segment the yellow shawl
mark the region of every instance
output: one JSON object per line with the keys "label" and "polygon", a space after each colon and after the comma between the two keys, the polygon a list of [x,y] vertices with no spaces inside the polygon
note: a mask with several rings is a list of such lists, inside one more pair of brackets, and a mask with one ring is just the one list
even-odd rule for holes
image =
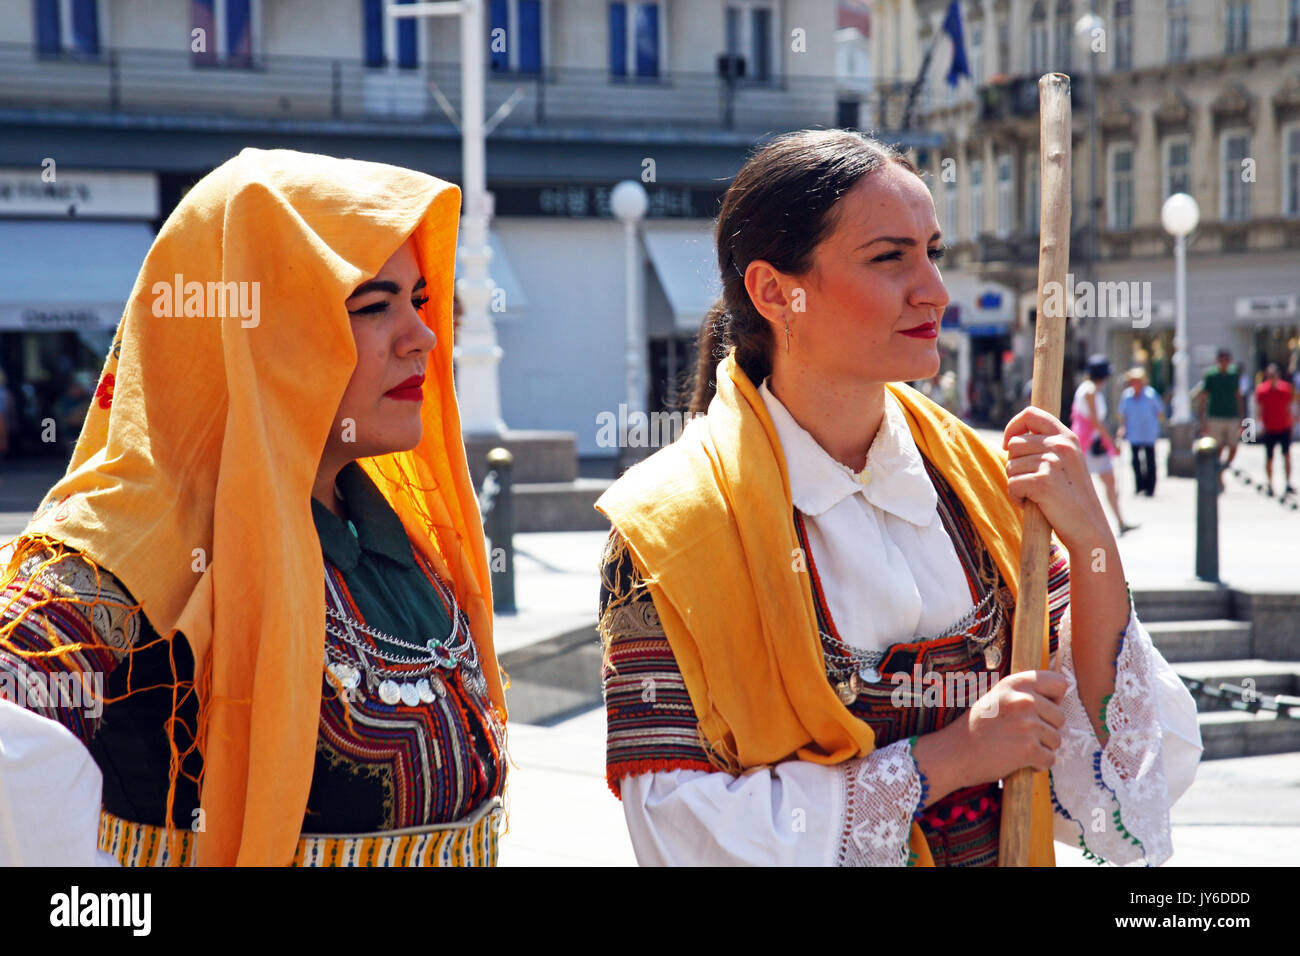
{"label": "yellow shawl", "polygon": [[[344,300],[412,235],[430,299],[422,314],[439,339],[426,368],[422,440],[415,450],[361,460],[412,538],[454,589],[469,619],[493,700],[504,720],[504,697],[493,648],[489,575],[478,507],[467,466],[452,375],[452,295],[460,194],[453,184],[404,168],[286,151],[245,150],[194,185],[165,223],[139,273],[70,464],[20,538],[4,581],[13,577],[19,560],[52,539],[77,549],[124,582],[161,636],[184,632],[196,659],[204,824],[197,841],[199,864],[285,864],[292,858],[307,803],[318,733],[325,636],[324,566],[310,505],[317,466],[357,356]],[[170,316],[161,296],[190,298],[189,282],[254,283],[261,307],[255,322],[227,307],[219,318],[204,294],[193,305],[201,314]],[[180,756],[174,753],[168,820]]]}
{"label": "yellow shawl", "polygon": [[[717,766],[735,773],[793,758],[832,765],[873,751],[874,732],[843,705],[827,680],[809,578],[796,558],[797,541],[787,467],[774,426],[756,389],[731,354],[717,368],[717,392],[702,423],[686,431],[681,439],[627,472],[596,504],[626,540],[638,568],[645,578]],[[991,451],[971,429],[908,386],[886,385],[901,404],[920,452],[948,479],[1013,592],[1017,594],[1021,512],[1008,497],[1004,457]],[[1035,774],[1031,864],[1053,866],[1052,817],[1046,772]],[[914,822],[910,842],[920,865],[933,865],[926,841]]]}

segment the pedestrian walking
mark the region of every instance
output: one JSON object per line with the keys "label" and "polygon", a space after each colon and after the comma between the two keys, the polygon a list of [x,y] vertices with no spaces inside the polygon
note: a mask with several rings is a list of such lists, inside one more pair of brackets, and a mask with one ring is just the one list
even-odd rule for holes
{"label": "pedestrian walking", "polygon": [[1139,366],[1130,369],[1126,376],[1128,383],[1120,398],[1119,413],[1121,423],[1116,436],[1119,441],[1128,440],[1137,493],[1153,497],[1156,484],[1156,467],[1155,444],[1159,434],[1160,423],[1164,416],[1161,400],[1155,390],[1148,384],[1145,369]]}
{"label": "pedestrian walking", "polygon": [[1139,526],[1126,523],[1122,516],[1112,459],[1118,455],[1118,450],[1107,424],[1108,407],[1102,387],[1111,375],[1111,362],[1103,355],[1093,355],[1087,366],[1088,376],[1076,389],[1071,408],[1071,427],[1084,451],[1088,472],[1101,479],[1121,536]]}
{"label": "pedestrian walking", "polygon": [[[1216,364],[1205,371],[1199,389],[1198,399],[1199,435],[1212,437],[1218,443],[1220,456],[1219,469],[1219,491],[1224,489],[1222,471],[1231,466],[1235,458],[1239,444],[1242,422],[1245,416],[1245,405],[1238,367],[1231,360],[1231,351],[1221,348],[1216,355]],[[1226,451],[1226,460],[1222,457]]]}
{"label": "pedestrian walking", "polygon": [[1295,494],[1291,481],[1291,463],[1290,450],[1292,429],[1297,417],[1293,408],[1297,402],[1297,394],[1293,387],[1281,376],[1279,366],[1271,362],[1266,369],[1266,377],[1255,389],[1255,399],[1265,450],[1265,467],[1267,482],[1267,495],[1273,496],[1273,467],[1274,451],[1280,447],[1284,473],[1284,496]]}

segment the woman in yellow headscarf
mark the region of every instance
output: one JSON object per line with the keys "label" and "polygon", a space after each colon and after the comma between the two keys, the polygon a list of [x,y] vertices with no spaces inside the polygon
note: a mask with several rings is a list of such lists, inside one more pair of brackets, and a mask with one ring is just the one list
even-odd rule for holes
{"label": "woman in yellow headscarf", "polygon": [[452,377],[452,300],[459,197],[456,186],[404,168],[297,153],[247,149],[196,184],[164,224],[138,276],[70,464],[12,548],[0,591],[0,760],[0,858],[8,862],[83,862],[99,854],[130,864],[474,864],[495,862],[505,772],[503,687],[492,646],[489,575],[477,503],[467,467]]}
{"label": "woman in yellow headscarf", "polygon": [[[963,423],[901,382],[932,378],[940,364],[935,342],[948,297],[937,264],[943,253],[931,195],[909,160],[851,131],[812,131],[780,137],[754,154],[727,190],[715,230],[723,296],[702,327],[693,418],[679,440],[628,471],[598,502],[614,526],[603,564],[601,627],[607,647],[608,782],[623,802],[633,846],[643,864],[719,863],[989,865],[998,861],[999,779],[1022,766],[1037,770],[1030,862],[1050,866],[1054,836],[1101,858],[1159,863],[1170,855],[1168,806],[1190,783],[1200,749],[1194,704],[1134,617],[1115,540],[1091,488],[1077,441],[1055,417],[1032,407],[1011,420],[998,455]],[[1006,675],[1017,586],[1021,500],[1039,504],[1065,549],[1054,549],[1049,581],[1051,647],[1060,668]]]}

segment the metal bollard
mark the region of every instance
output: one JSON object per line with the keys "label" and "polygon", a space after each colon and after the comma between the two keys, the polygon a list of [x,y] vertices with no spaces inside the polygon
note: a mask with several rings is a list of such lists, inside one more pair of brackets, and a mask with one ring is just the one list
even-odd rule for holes
{"label": "metal bollard", "polygon": [[1218,516],[1219,446],[1214,439],[1207,436],[1194,442],[1195,465],[1197,481],[1196,541],[1195,572],[1198,579],[1219,584]]}
{"label": "metal bollard", "polygon": [[494,484],[491,505],[486,522],[486,532],[491,544],[490,560],[494,613],[512,613],[516,612],[514,570],[513,535],[513,503],[512,480],[513,454],[507,449],[499,447],[488,453],[487,460],[490,471],[484,486]]}

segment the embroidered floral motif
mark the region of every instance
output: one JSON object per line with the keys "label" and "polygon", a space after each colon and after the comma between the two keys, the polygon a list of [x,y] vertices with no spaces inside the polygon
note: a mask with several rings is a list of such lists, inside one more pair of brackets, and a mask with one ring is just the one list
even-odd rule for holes
{"label": "embroidered floral motif", "polygon": [[96,390],[95,397],[96,401],[100,408],[107,409],[111,407],[115,380],[115,375],[111,373],[107,373],[100,382]]}
{"label": "embroidered floral motif", "polygon": [[866,757],[848,761],[840,765],[842,774],[846,824],[841,841],[838,859],[839,866],[907,866],[910,856],[910,834],[912,811],[922,801],[922,787],[912,755],[910,741],[903,739],[874,751]]}

